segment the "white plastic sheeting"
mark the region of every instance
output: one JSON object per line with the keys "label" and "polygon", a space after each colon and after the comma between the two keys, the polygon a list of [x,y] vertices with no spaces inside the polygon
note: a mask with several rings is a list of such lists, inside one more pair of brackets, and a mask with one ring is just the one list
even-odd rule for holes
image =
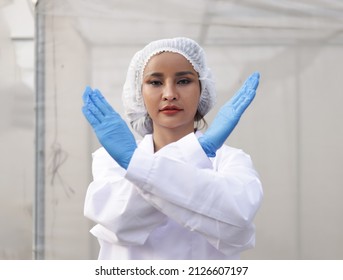
{"label": "white plastic sheeting", "polygon": [[[343,238],[341,165],[343,154],[343,128],[340,122],[343,114],[340,105],[343,100],[341,85],[343,58],[343,2],[331,0],[295,1],[257,0],[226,1],[214,0],[104,0],[98,1],[76,0],[39,0],[34,8],[30,0],[2,1],[0,3],[0,91],[3,107],[0,111],[1,158],[0,197],[1,202],[0,259],[31,259],[36,232],[33,215],[35,211],[34,191],[37,186],[35,182],[35,144],[38,140],[34,133],[34,117],[38,107],[34,97],[39,89],[44,89],[44,203],[43,213],[39,213],[44,220],[44,258],[49,259],[95,259],[98,248],[96,242],[88,232],[92,224],[83,217],[83,201],[87,187],[91,179],[91,152],[98,147],[98,143],[81,113],[81,96],[86,84],[99,88],[118,111],[122,112],[121,91],[129,61],[136,51],[152,40],[177,36],[188,36],[198,41],[205,49],[217,82],[218,98],[217,105],[206,118],[209,123],[220,106],[237,90],[248,74],[256,70],[261,73],[261,83],[255,100],[228,141],[230,145],[241,148],[251,155],[264,185],[265,196],[262,208],[256,217],[257,235],[256,249],[244,253],[243,258],[258,259],[343,259]],[[33,88],[32,66],[25,66],[22,59],[33,54],[32,39],[13,33],[13,21],[20,21],[19,17],[11,12],[19,2],[33,15],[34,9],[44,21],[40,27],[43,50],[36,58],[44,65],[43,86]]]}

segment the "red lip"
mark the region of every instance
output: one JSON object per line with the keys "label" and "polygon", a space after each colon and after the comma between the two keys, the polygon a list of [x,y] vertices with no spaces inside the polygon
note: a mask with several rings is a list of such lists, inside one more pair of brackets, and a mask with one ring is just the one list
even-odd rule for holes
{"label": "red lip", "polygon": [[163,107],[160,110],[160,112],[165,114],[168,115],[172,115],[177,113],[183,110],[179,107],[174,105],[168,105]]}
{"label": "red lip", "polygon": [[183,110],[179,107],[174,105],[168,105],[163,107],[159,110],[162,111],[179,111]]}

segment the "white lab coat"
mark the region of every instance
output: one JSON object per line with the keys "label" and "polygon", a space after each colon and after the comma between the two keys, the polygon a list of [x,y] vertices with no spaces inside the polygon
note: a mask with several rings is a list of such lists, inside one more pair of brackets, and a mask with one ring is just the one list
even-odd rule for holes
{"label": "white lab coat", "polygon": [[196,134],[192,133],[154,153],[152,135],[146,135],[139,144],[126,171],[117,164],[102,147],[93,154],[92,172],[94,180],[90,184],[86,195],[84,211],[84,215],[98,224],[90,230],[98,240],[100,245],[99,259],[238,259],[241,251],[255,246],[255,227],[252,220],[260,206],[263,194],[260,181],[249,156],[242,151],[225,145],[218,150],[215,158],[208,158],[199,143]]}

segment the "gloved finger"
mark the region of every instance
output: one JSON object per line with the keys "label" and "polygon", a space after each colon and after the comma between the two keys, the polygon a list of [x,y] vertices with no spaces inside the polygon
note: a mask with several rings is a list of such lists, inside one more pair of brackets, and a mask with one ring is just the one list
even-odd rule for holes
{"label": "gloved finger", "polygon": [[88,101],[84,106],[90,113],[93,116],[97,119],[100,124],[105,117],[104,113],[100,110],[99,109],[95,104],[94,98],[90,97]]}
{"label": "gloved finger", "polygon": [[231,104],[232,105],[236,106],[235,105],[239,100],[243,96],[246,94],[248,87],[249,89],[250,84],[252,84],[251,80],[253,79],[252,75],[251,74],[245,81],[241,87],[230,100]]}
{"label": "gloved finger", "polygon": [[250,105],[254,98],[256,94],[256,91],[254,89],[250,89],[244,97],[244,98],[241,99],[239,103],[236,104],[235,110],[238,115],[241,116],[249,105]]}
{"label": "gloved finger", "polygon": [[90,96],[95,106],[101,111],[103,115],[107,115],[114,112],[113,108],[112,107],[107,101],[98,89],[95,89]]}
{"label": "gloved finger", "polygon": [[90,111],[88,106],[83,106],[82,109],[82,111],[87,120],[92,126],[93,127],[94,127],[100,124],[100,122],[92,112]]}
{"label": "gloved finger", "polygon": [[[112,108],[107,102],[99,90],[95,89],[96,90],[92,90],[91,87],[87,86],[82,97],[85,104],[85,105],[89,106],[94,115],[96,115],[99,117],[103,116],[114,111]],[[93,106],[88,105],[91,103],[93,103]]]}
{"label": "gloved finger", "polygon": [[244,94],[244,98],[241,102],[237,104],[237,110],[242,112],[242,114],[247,107],[248,107],[254,98],[256,94],[256,90],[259,84],[259,82],[260,74],[257,72],[255,72],[248,78],[246,82],[246,86]]}
{"label": "gloved finger", "polygon": [[258,72],[255,72],[247,78],[240,90],[239,90],[231,100],[231,104],[235,107],[237,107],[241,103],[240,99],[244,98],[249,98],[250,92],[251,89],[256,90],[258,86],[259,82],[259,78],[260,76]]}
{"label": "gloved finger", "polygon": [[87,86],[85,89],[85,90],[82,97],[84,104],[85,104],[89,101],[90,97],[90,95],[92,92],[92,91],[91,87]]}
{"label": "gloved finger", "polygon": [[258,72],[254,72],[247,80],[246,83],[247,87],[250,87],[248,88],[256,90],[259,84],[259,82],[260,74]]}

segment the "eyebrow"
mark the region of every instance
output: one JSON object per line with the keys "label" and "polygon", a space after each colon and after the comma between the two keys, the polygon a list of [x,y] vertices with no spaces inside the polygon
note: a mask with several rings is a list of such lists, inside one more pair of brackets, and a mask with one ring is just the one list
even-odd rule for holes
{"label": "eyebrow", "polygon": [[[196,76],[196,74],[194,72],[190,71],[179,71],[181,72],[176,72],[175,75],[176,76],[178,77],[186,75],[191,75]],[[163,77],[164,75],[163,73],[157,72],[151,72],[153,73],[148,73],[144,76],[146,77],[148,76],[157,77]]]}
{"label": "eyebrow", "polygon": [[174,75],[178,76],[182,76],[190,74],[191,75],[195,76],[195,73],[191,71],[180,71],[182,72],[178,72]]}

